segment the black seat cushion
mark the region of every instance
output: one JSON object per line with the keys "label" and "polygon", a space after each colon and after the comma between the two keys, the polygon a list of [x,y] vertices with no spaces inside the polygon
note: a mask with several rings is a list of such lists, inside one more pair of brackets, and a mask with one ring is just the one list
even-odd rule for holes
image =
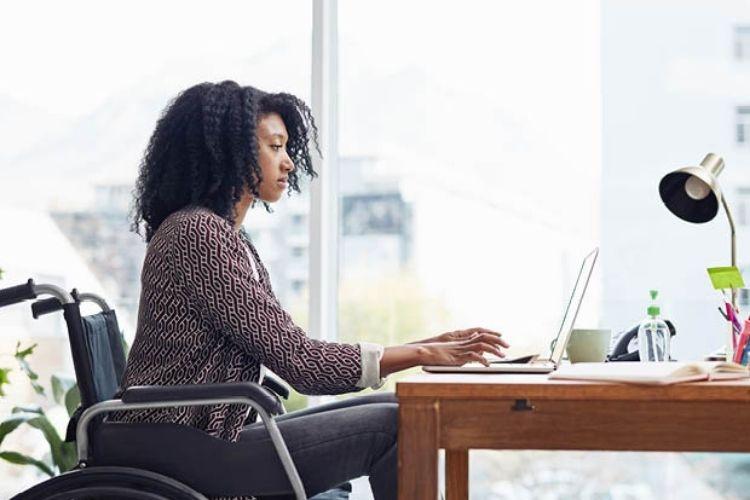
{"label": "black seat cushion", "polygon": [[254,444],[242,441],[230,442],[212,436],[196,428],[170,423],[134,423],[104,422],[96,429],[92,447],[93,457],[92,466],[116,465],[140,468],[159,473],[175,479],[208,496],[247,496],[257,494],[253,491],[252,474],[247,474],[258,463],[273,464],[273,467],[264,467],[268,474],[278,475],[279,484],[288,484],[281,462],[271,446],[260,447],[265,455],[259,458],[254,454],[254,464],[248,461],[248,448]]}

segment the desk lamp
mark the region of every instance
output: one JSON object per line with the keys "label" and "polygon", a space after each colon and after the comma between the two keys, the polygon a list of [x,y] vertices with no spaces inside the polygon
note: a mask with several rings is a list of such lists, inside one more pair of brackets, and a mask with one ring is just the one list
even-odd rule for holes
{"label": "desk lamp", "polygon": [[[724,167],[724,159],[710,152],[698,166],[687,166],[674,171],[664,176],[659,185],[659,191],[662,201],[673,214],[686,221],[694,223],[703,223],[712,220],[717,214],[719,201],[723,206],[729,222],[731,233],[731,265],[736,268],[736,245],[735,226],[731,212],[724,197],[721,192],[717,179]],[[737,309],[737,290],[732,287],[732,306]],[[726,348],[727,360],[731,360],[729,354],[732,347],[731,338],[731,324],[730,327],[730,341]]]}

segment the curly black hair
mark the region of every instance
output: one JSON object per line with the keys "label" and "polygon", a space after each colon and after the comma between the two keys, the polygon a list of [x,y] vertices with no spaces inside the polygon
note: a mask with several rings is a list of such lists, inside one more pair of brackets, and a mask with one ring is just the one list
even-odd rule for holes
{"label": "curly black hair", "polygon": [[[257,202],[262,178],[258,157],[256,126],[261,117],[274,112],[280,115],[288,131],[287,151],[296,168],[288,174],[289,196],[293,191],[300,192],[298,172],[301,170],[311,178],[316,177],[308,145],[312,137],[319,155],[318,131],[309,108],[302,100],[289,93],[269,93],[250,86],[240,86],[235,81],[226,80],[219,83],[206,82],[187,88],[170,101],[160,116],[141,161],[139,174],[134,191],[134,201],[130,215],[132,219],[131,229],[140,235],[140,225],[144,223],[148,243],[160,225],[171,213],[188,205],[200,205],[211,209],[234,225],[235,221],[234,206],[240,199],[246,185]],[[267,211],[272,211],[267,203],[263,202]]]}

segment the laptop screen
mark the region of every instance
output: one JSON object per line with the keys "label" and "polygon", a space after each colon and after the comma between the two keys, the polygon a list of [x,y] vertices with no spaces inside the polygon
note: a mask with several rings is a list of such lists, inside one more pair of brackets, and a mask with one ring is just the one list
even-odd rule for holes
{"label": "laptop screen", "polygon": [[557,365],[562,359],[566,346],[574,325],[577,316],[595,263],[600,249],[596,248],[591,252],[584,259],[573,290],[563,317],[560,328],[549,359]]}

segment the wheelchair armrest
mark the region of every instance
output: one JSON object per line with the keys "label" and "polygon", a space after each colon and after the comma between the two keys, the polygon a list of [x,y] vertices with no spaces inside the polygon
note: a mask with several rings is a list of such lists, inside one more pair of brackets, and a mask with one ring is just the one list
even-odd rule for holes
{"label": "wheelchair armrest", "polygon": [[283,382],[269,373],[265,373],[262,383],[262,386],[272,391],[280,397],[286,400],[288,400],[290,393],[289,388],[285,386]]}
{"label": "wheelchair armrest", "polygon": [[263,387],[256,383],[249,382],[231,383],[156,386],[131,386],[122,393],[121,399],[123,403],[143,403],[176,402],[190,400],[206,400],[242,397],[251,399],[271,415],[283,414],[283,407],[279,401]]}

